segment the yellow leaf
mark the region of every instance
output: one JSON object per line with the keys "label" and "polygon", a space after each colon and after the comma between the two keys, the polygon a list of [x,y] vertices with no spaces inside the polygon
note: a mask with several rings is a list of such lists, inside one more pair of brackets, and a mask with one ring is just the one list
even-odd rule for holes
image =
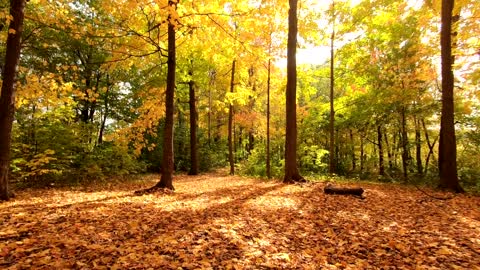
{"label": "yellow leaf", "polygon": [[443,247],[440,248],[437,252],[437,254],[442,255],[449,255],[453,253],[448,249],[449,248],[443,246]]}
{"label": "yellow leaf", "polygon": [[10,13],[9,15],[7,15],[5,16],[6,20],[7,25],[8,24],[12,21],[13,21],[14,18],[13,17]]}
{"label": "yellow leaf", "polygon": [[12,28],[10,28],[8,32],[10,34],[16,34],[16,30]]}

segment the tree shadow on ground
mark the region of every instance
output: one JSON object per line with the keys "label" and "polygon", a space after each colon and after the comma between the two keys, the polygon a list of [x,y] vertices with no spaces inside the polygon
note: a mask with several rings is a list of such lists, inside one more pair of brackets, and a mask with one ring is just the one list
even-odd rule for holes
{"label": "tree shadow on ground", "polygon": [[[328,196],[323,193],[323,184],[302,187],[257,181],[240,182],[231,187],[223,183],[227,178],[212,176],[197,176],[178,180],[178,192],[166,196],[158,194],[134,196],[95,198],[95,193],[82,193],[86,200],[59,207],[29,207],[14,206],[0,209],[0,216],[10,216],[2,221],[2,231],[13,237],[4,240],[0,265],[15,268],[110,268],[199,269],[204,268],[227,269],[234,266],[241,269],[296,269],[390,267],[416,268],[423,264],[448,269],[453,265],[470,268],[478,264],[480,260],[472,250],[478,246],[469,240],[475,233],[444,211],[452,205],[431,203],[418,205],[414,198],[409,198],[395,189],[382,191],[384,195],[367,190],[367,198],[363,200],[347,196]],[[449,228],[443,228],[447,221]]]}

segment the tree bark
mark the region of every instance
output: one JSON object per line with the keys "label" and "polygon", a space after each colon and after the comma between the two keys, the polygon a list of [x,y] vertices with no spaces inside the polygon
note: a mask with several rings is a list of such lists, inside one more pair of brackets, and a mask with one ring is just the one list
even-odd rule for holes
{"label": "tree bark", "polygon": [[332,1],[332,28],[330,50],[330,115],[329,132],[330,136],[329,147],[329,173],[334,175],[335,171],[335,157],[334,153],[335,141],[335,134],[334,123],[335,119],[334,100],[334,84],[335,80],[334,75],[334,51],[335,29],[335,1]]}
{"label": "tree bark", "polygon": [[[230,175],[234,175],[235,171],[233,148],[234,141],[233,140],[233,104],[231,100],[229,106],[228,128],[228,149],[229,153],[228,156],[230,167]],[[231,77],[230,88],[230,93],[234,93],[234,86],[235,68],[236,60],[233,60],[232,65]]]}
{"label": "tree bark", "polygon": [[14,18],[10,22],[8,33],[6,48],[5,62],[2,74],[2,84],[0,100],[0,200],[9,200],[13,195],[9,190],[9,174],[11,143],[11,136],[15,107],[15,88],[16,72],[20,57],[21,47],[21,38],[23,30],[24,12],[26,0],[10,0],[10,15]]}
{"label": "tree bark", "polygon": [[[166,110],[163,147],[162,166],[162,173],[160,181],[156,185],[157,188],[164,188],[174,190],[173,182],[174,160],[173,140],[174,116],[174,92],[175,88],[176,56],[175,27],[176,22],[174,20],[172,14],[170,14],[168,20],[168,48],[167,71],[167,75],[166,98],[165,102]],[[175,10],[177,1],[170,0],[167,4]]]}
{"label": "tree bark", "polygon": [[392,139],[392,154],[393,164],[396,169],[398,166],[398,152],[401,146],[400,147],[400,142],[397,141],[398,137],[400,137],[400,133],[396,132],[393,132]]}
{"label": "tree bark", "polygon": [[456,192],[463,192],[463,188],[460,186],[457,171],[457,163],[456,158],[457,154],[454,121],[454,98],[453,94],[454,86],[454,77],[452,68],[454,61],[454,57],[452,54],[452,14],[454,6],[454,0],[442,0],[441,27],[441,48],[442,70],[442,100],[441,121],[439,147],[439,156],[438,160],[440,181],[439,186],[441,188],[450,190]]}
{"label": "tree bark", "polygon": [[356,168],[356,162],[355,147],[355,143],[354,138],[353,131],[354,130],[350,129],[349,130],[351,145],[351,149],[352,167],[352,172],[355,172]]}
{"label": "tree bark", "polygon": [[416,153],[416,157],[417,173],[420,175],[424,174],[423,173],[423,169],[421,145],[421,135],[420,124],[420,120],[416,119],[416,117],[414,118],[415,124],[415,137]]}
{"label": "tree bark", "polygon": [[267,81],[267,130],[266,155],[266,172],[267,178],[271,179],[271,174],[270,153],[270,93],[271,73],[271,59],[268,60]]}
{"label": "tree bark", "polygon": [[291,183],[299,181],[304,181],[303,177],[300,174],[297,165],[297,134],[296,111],[296,85],[297,81],[296,66],[297,27],[297,0],[289,0],[289,15],[288,20],[289,24],[288,31],[287,54],[287,75],[286,98],[286,128],[285,151],[285,173],[283,181],[286,183]]}
{"label": "tree bark", "polygon": [[384,133],[385,146],[387,150],[388,166],[390,171],[391,170],[393,169],[392,156],[392,151],[391,147],[389,143],[388,136],[387,132]]}
{"label": "tree bark", "polygon": [[377,135],[378,145],[379,163],[379,174],[380,176],[384,176],[385,172],[384,165],[384,159],[383,148],[382,139],[383,135],[382,133],[382,129],[381,125],[378,125],[377,128]]}
{"label": "tree bark", "polygon": [[208,114],[207,118],[208,126],[208,143],[210,146],[211,140],[211,128],[212,108],[212,87],[214,86],[215,82],[216,73],[215,70],[210,70],[209,73],[209,78],[208,97]]}
{"label": "tree bark", "polygon": [[[197,112],[196,105],[195,88],[195,84],[193,80],[189,80],[189,98],[190,120],[190,161],[191,165],[190,170],[188,174],[191,175],[198,175],[198,159],[197,136]],[[191,72],[191,76],[194,74]]]}
{"label": "tree bark", "polygon": [[101,145],[103,142],[103,136],[106,125],[106,121],[108,116],[109,110],[109,92],[112,85],[110,82],[108,73],[106,77],[106,82],[107,86],[104,99],[104,111],[102,119],[97,142],[98,142],[98,145]]}
{"label": "tree bark", "polygon": [[365,165],[364,142],[364,138],[362,134],[360,136],[360,173],[363,173]]}
{"label": "tree bark", "polygon": [[328,184],[324,189],[324,193],[327,194],[347,195],[349,195],[362,196],[362,195],[364,191],[362,188],[358,188],[342,187],[337,187],[330,184]]}
{"label": "tree bark", "polygon": [[406,181],[408,178],[409,155],[408,149],[409,147],[408,135],[407,128],[405,107],[402,107],[401,110],[400,114],[401,118],[401,129],[402,149],[402,163],[404,180]]}
{"label": "tree bark", "polygon": [[438,137],[434,139],[433,143],[430,142],[430,140],[427,128],[426,127],[425,121],[422,118],[422,125],[424,130],[425,136],[425,140],[426,140],[429,151],[426,158],[425,163],[424,172],[426,173],[428,172],[429,162],[431,157],[433,157],[433,150],[436,143]]}

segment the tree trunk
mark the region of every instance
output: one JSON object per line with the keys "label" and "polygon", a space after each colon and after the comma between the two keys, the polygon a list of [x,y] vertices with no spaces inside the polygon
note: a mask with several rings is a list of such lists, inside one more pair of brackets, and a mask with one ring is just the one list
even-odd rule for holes
{"label": "tree trunk", "polygon": [[109,102],[108,97],[109,99],[109,94],[110,88],[112,85],[110,82],[108,73],[106,77],[106,82],[107,86],[104,99],[104,111],[102,119],[97,142],[98,142],[98,145],[101,145],[103,142],[103,136],[109,111],[109,107],[108,106]]}
{"label": "tree trunk", "polygon": [[297,0],[289,0],[289,15],[288,20],[289,24],[288,31],[287,54],[287,75],[286,98],[286,128],[285,151],[285,168],[284,183],[291,183],[299,181],[304,181],[303,177],[300,174],[297,165],[297,158],[296,154],[297,150],[297,134],[296,111],[296,63],[297,30]]}
{"label": "tree trunk", "polygon": [[[198,160],[197,137],[197,111],[196,107],[195,86],[194,81],[190,79],[189,84],[189,98],[190,120],[190,161],[191,165],[190,170],[188,174],[191,175],[198,175]],[[191,76],[193,75],[191,71]]]}
{"label": "tree trunk", "polygon": [[236,133],[237,129],[235,125],[235,121],[233,121],[233,137],[234,147],[233,151],[234,155],[234,162],[236,163],[243,158],[243,150],[244,150],[242,146],[243,128],[240,126],[238,128],[238,133],[237,131]]}
{"label": "tree trunk", "polygon": [[[250,111],[254,111],[255,103],[256,101],[254,97],[256,91],[257,85],[256,79],[255,76],[256,72],[254,67],[252,66],[249,70],[249,81],[251,85],[253,95],[249,95],[249,103],[248,108]],[[248,142],[246,145],[246,156],[248,157],[251,153],[254,147],[255,141],[254,130],[254,123],[252,126],[248,128],[247,139],[248,137]]]}
{"label": "tree trunk", "polygon": [[332,1],[332,31],[331,35],[330,58],[330,115],[329,132],[330,136],[329,149],[329,173],[334,175],[335,171],[335,158],[334,154],[335,140],[335,134],[334,123],[335,119],[334,100],[334,51],[335,29],[335,3],[336,2]]}
{"label": "tree trunk", "polygon": [[355,147],[355,143],[353,134],[353,130],[351,128],[349,131],[350,134],[351,148],[352,167],[352,169],[353,173],[356,169],[356,162]]}
{"label": "tree trunk", "polygon": [[[167,72],[166,101],[165,99],[166,109],[163,146],[162,169],[162,173],[160,181],[156,185],[157,188],[164,188],[174,190],[173,181],[174,162],[173,139],[174,115],[174,92],[175,88],[176,56],[175,27],[175,22],[173,22],[173,14],[169,14],[168,25],[168,49]],[[168,5],[172,8],[170,12],[175,12],[177,1],[169,0]]]}
{"label": "tree trunk", "polygon": [[[89,116],[88,117],[89,121],[92,123],[94,122],[94,118],[96,110],[97,102],[95,101],[91,101],[90,104]],[[94,94],[98,93],[99,86],[101,77],[102,77],[102,74],[98,71],[96,75],[95,88]]]}
{"label": "tree trunk", "polygon": [[398,155],[398,151],[400,147],[399,143],[397,141],[397,137],[399,137],[399,133],[397,132],[393,132],[392,145],[392,154],[394,166],[396,169],[398,166],[398,158],[397,160]]}
{"label": "tree trunk", "polygon": [[208,97],[208,120],[207,118],[208,126],[208,142],[209,146],[211,142],[211,128],[212,108],[212,87],[213,87],[215,83],[215,79],[216,73],[213,69],[209,73],[209,78]]}
{"label": "tree trunk", "polygon": [[425,121],[422,119],[422,125],[424,130],[425,136],[425,140],[426,140],[429,151],[426,158],[424,170],[425,173],[428,173],[429,162],[431,157],[433,157],[433,150],[436,143],[438,137],[434,139],[433,143],[430,142],[430,140],[427,128],[426,127]]}
{"label": "tree trunk", "polygon": [[[185,136],[186,138],[185,129],[186,131],[184,124],[185,123],[184,119],[183,110],[178,107],[177,106],[174,111],[174,115],[175,115],[175,111],[176,109],[177,115],[177,125],[178,129],[175,130],[175,123],[174,126],[174,154],[175,152],[174,157],[177,157],[178,160],[185,160],[187,155],[186,151]],[[174,169],[186,170],[187,169],[183,167],[179,167],[184,163],[180,162],[176,164],[174,162]],[[180,99],[177,99],[177,103],[180,104]],[[180,138],[176,140],[175,139],[175,138]]]}
{"label": "tree trunk", "polygon": [[378,127],[377,125],[377,135],[378,145],[379,163],[379,174],[380,176],[384,176],[385,172],[384,167],[384,159],[383,148],[382,139],[383,135],[382,132],[382,128],[380,124]]}
{"label": "tree trunk", "polygon": [[384,136],[385,144],[387,151],[388,164],[389,170],[391,170],[393,169],[392,156],[392,151],[391,147],[389,143],[387,131],[386,133],[385,131]]}
{"label": "tree trunk", "polygon": [[415,116],[414,118],[415,124],[415,137],[416,153],[416,157],[417,173],[420,175],[424,174],[423,173],[422,153],[421,150],[421,135],[420,124],[420,120],[417,120]]}
{"label": "tree trunk", "polygon": [[365,164],[364,143],[364,139],[362,135],[360,135],[360,173],[363,173]]}
{"label": "tree trunk", "polygon": [[407,130],[406,115],[405,109],[403,106],[401,109],[401,129],[402,149],[402,163],[404,180],[406,181],[408,178],[408,170],[409,160],[408,147],[409,149],[408,134]]}
{"label": "tree trunk", "polygon": [[[10,14],[13,18],[10,22],[7,39],[5,61],[2,76],[3,83],[2,84],[0,100],[0,200],[7,200],[13,196],[8,187],[9,177],[10,156],[11,146],[11,134],[14,117],[15,105],[15,90],[14,86],[16,77],[16,70],[19,63],[21,48],[21,38],[23,30],[25,0],[10,0]],[[13,33],[10,31],[16,31]]]}
{"label": "tree trunk", "polygon": [[267,130],[266,155],[266,172],[267,178],[271,179],[271,174],[270,153],[270,93],[271,73],[271,59],[268,60],[267,87]]}
{"label": "tree trunk", "polygon": [[250,128],[249,130],[248,135],[248,140],[247,149],[246,149],[247,151],[247,155],[250,155],[252,150],[254,149],[255,141],[255,137],[253,132]]}
{"label": "tree trunk", "polygon": [[[231,100],[229,106],[228,128],[228,149],[229,153],[228,156],[230,167],[230,175],[234,175],[235,171],[234,164],[233,144],[234,144],[232,131],[233,133],[233,104]],[[232,65],[231,77],[230,88],[230,93],[234,93],[234,86],[235,68],[236,60],[233,60]]]}
{"label": "tree trunk", "polygon": [[439,147],[439,157],[438,159],[440,179],[439,187],[456,192],[464,192],[459,183],[457,171],[456,150],[456,143],[454,121],[454,99],[453,95],[454,85],[454,77],[452,69],[454,58],[452,54],[452,13],[454,5],[454,0],[442,0],[441,27],[441,48],[442,70],[442,100],[441,121]]}

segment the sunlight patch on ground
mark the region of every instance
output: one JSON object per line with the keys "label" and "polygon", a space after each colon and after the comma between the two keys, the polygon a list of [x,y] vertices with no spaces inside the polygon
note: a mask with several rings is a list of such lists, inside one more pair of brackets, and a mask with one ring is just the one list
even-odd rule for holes
{"label": "sunlight patch on ground", "polygon": [[0,204],[0,265],[13,269],[95,269],[99,268],[140,269],[213,269],[362,269],[373,268],[434,269],[469,269],[480,264],[476,250],[480,250],[478,211],[479,200],[475,198],[461,198],[445,202],[426,200],[423,194],[402,187],[383,185],[364,185],[367,195],[364,201],[352,196],[324,195],[323,185],[286,185],[276,182],[266,182],[237,176],[233,177],[215,174],[196,176],[177,176],[174,181],[176,191],[172,193],[157,193],[134,196],[133,191],[153,186],[158,180],[158,176],[146,178],[145,181],[110,187],[87,187],[91,191],[59,189],[20,192],[15,200]]}
{"label": "sunlight patch on ground", "polygon": [[259,197],[252,200],[251,200],[245,204],[249,206],[250,207],[255,208],[257,207],[261,209],[269,210],[286,209],[297,209],[298,205],[298,203],[296,199],[282,196],[269,196],[267,197]]}

